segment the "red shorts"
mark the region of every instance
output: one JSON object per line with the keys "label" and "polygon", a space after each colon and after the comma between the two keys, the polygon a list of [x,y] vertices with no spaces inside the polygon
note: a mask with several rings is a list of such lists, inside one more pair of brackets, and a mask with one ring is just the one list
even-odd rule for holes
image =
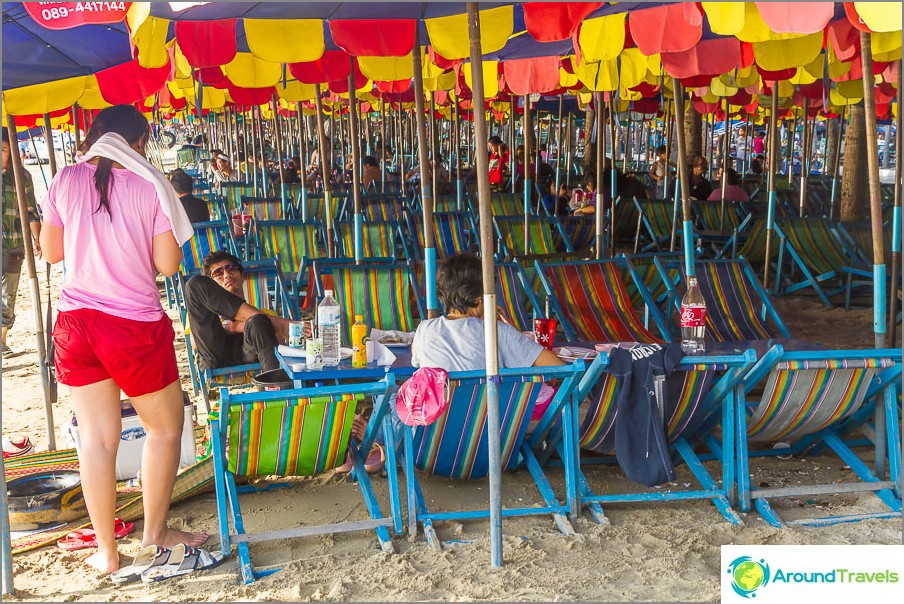
{"label": "red shorts", "polygon": [[135,397],[159,391],[179,378],[173,342],[175,334],[170,319],[165,316],[158,321],[148,322],[119,318],[90,308],[58,313],[53,333],[55,348],[55,365],[58,381],[69,386],[85,386],[111,378],[128,397]]}

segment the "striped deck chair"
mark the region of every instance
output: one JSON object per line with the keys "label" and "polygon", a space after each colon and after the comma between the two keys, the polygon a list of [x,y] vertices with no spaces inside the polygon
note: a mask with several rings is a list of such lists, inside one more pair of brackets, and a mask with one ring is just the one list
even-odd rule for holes
{"label": "striped deck chair", "polygon": [[396,222],[402,224],[407,224],[407,219],[406,214],[408,210],[407,205],[403,199],[389,195],[380,195],[378,196],[367,196],[362,201],[362,211],[365,217],[365,220],[378,222],[387,221]]}
{"label": "striped deck chair", "polygon": [[[720,252],[716,254],[716,259],[729,258],[744,258],[760,272],[766,257],[766,243],[767,235],[766,220],[749,215],[731,235]],[[778,259],[780,243],[777,236],[774,232],[770,252],[770,260],[773,266]]]}
{"label": "striped deck chair", "polygon": [[493,220],[495,228],[500,240],[501,253],[510,258],[526,254],[531,255],[546,255],[555,254],[562,247],[568,252],[574,251],[562,227],[556,217],[534,216],[529,217],[529,244],[526,252],[524,242],[524,220],[523,216],[495,216]]}
{"label": "striped deck chair", "polygon": [[[781,295],[811,288],[828,309],[833,307],[830,298],[845,291],[844,281],[845,275],[853,269],[860,269],[864,276],[872,276],[872,266],[862,264],[860,259],[854,257],[845,249],[841,239],[833,230],[830,223],[824,219],[807,218],[776,221],[776,233],[780,241],[779,259],[776,280],[781,283],[784,276],[784,284],[777,293]],[[790,259],[790,267],[785,267],[785,255]]]}
{"label": "striped deck chair", "polygon": [[[902,485],[901,478],[900,419],[894,386],[901,378],[901,349],[788,352],[776,344],[746,374],[744,381],[746,391],[763,390],[757,400],[739,404],[738,457],[738,488],[741,511],[749,511],[752,502],[767,522],[776,526],[797,525],[820,526],[869,518],[900,518]],[[750,478],[749,459],[755,455],[749,448],[755,442],[774,453],[800,453],[815,445],[823,445],[836,454],[860,481],[826,484],[803,484],[795,486],[753,487]],[[872,491],[889,511],[876,513],[784,521],[768,498],[848,493]],[[873,447],[875,464],[873,469],[853,451],[839,436],[849,424],[861,425],[870,416],[875,416]],[[769,448],[777,442],[790,443],[791,447]],[[884,480],[887,468],[889,480]],[[777,476],[771,483],[782,480]]]}
{"label": "striped deck chair", "polygon": [[[745,259],[734,260],[695,260],[695,266],[698,285],[707,305],[706,332],[708,339],[717,342],[741,341],[792,337],[765,289]],[[683,261],[665,261],[656,258],[656,265],[669,291],[669,298],[674,309],[680,309],[680,299],[686,289],[685,267]]]}
{"label": "striped deck chair", "polygon": [[448,194],[446,195],[436,195],[434,198],[434,212],[448,212],[467,211],[469,207],[468,200],[464,194],[459,207],[459,205],[456,194]]}
{"label": "striped deck chair", "polygon": [[[394,436],[389,415],[389,391],[394,382],[391,374],[379,382],[242,394],[232,394],[223,388],[219,416],[211,421],[216,497],[221,551],[229,555],[236,544],[240,570],[245,584],[279,571],[273,568],[258,572],[253,569],[250,557],[249,543],[362,530],[374,530],[383,552],[394,552],[389,529],[400,535],[403,530],[397,475]],[[246,530],[239,499],[241,493],[267,490],[273,486],[237,486],[235,476],[319,476],[344,463],[348,452],[353,462],[353,474],[361,493],[368,518],[361,520],[347,520],[345,516],[336,524],[283,528],[271,532],[251,534]],[[368,475],[364,468],[362,451],[369,451],[376,430],[381,424],[387,441],[386,445],[390,516],[384,516]],[[350,437],[357,403],[365,397],[373,397],[374,408],[366,433],[360,444]]]}
{"label": "striped deck chair", "polygon": [[[602,504],[700,499],[709,499],[726,520],[733,524],[742,524],[741,518],[730,506],[735,497],[735,483],[734,436],[731,430],[720,430],[719,426],[735,426],[733,405],[724,403],[740,396],[739,388],[746,370],[756,361],[755,353],[751,350],[742,354],[704,357],[684,357],[667,381],[666,391],[674,394],[663,404],[665,427],[673,457],[683,461],[701,487],[697,490],[676,490],[596,494],[583,469],[608,460],[597,456],[615,456],[616,399],[617,379],[608,373],[609,355],[601,352],[591,363],[575,391],[575,400],[582,402],[577,414],[579,450],[595,454],[579,458],[579,481],[581,505],[588,507],[595,522],[608,523]],[[554,449],[563,458],[561,426],[551,422],[540,421],[532,434],[530,443],[544,465]],[[710,449],[713,458],[720,463],[721,480],[717,482],[704,465],[694,448],[704,443]]]}
{"label": "striped deck chair", "polygon": [[254,187],[250,183],[240,182],[220,182],[218,186],[218,193],[226,198],[230,214],[243,208],[242,197],[255,195]]}
{"label": "striped deck chair", "polygon": [[241,200],[245,213],[250,215],[254,221],[267,221],[291,219],[286,207],[285,208],[280,197],[261,197],[243,196]]}
{"label": "striped deck chair", "polygon": [[658,336],[648,331],[632,306],[622,275],[626,271],[635,283],[640,283],[640,277],[623,257],[614,259],[571,262],[548,262],[536,261],[535,266],[541,282],[568,341],[616,342],[629,341],[648,343],[671,341],[671,336],[664,318],[646,288],[640,289],[659,332]]}
{"label": "striped deck chair", "polygon": [[[842,241],[849,256],[857,259],[857,265],[843,267],[845,294],[845,309],[849,310],[852,306],[852,299],[856,289],[865,293],[870,293],[872,289],[874,278],[872,267],[873,260],[872,231],[870,223],[844,223],[838,222],[833,224],[835,233]],[[887,268],[892,265],[892,224],[883,224],[884,262]],[[890,286],[890,275],[887,285]]]}
{"label": "striped deck chair", "polygon": [[[523,194],[503,193],[492,193],[491,198],[491,212],[493,216],[515,216],[524,214],[524,199]],[[478,202],[475,196],[472,202],[472,210],[476,215],[478,212]],[[535,210],[531,207],[531,214]]]}
{"label": "striped deck chair", "polygon": [[290,286],[290,292],[297,297],[304,285],[304,269],[306,264],[326,255],[320,243],[325,237],[322,223],[318,221],[303,222],[294,220],[256,221],[253,226],[259,256],[265,258],[276,258],[283,274]]}
{"label": "striped deck chair", "polygon": [[[640,216],[637,207],[632,199],[618,197],[615,203],[615,215],[614,234],[616,243],[634,243],[639,237],[639,231],[641,227],[639,224]],[[593,234],[595,238],[595,222],[594,224]],[[591,239],[591,245],[593,245],[593,239]]]}
{"label": "striped deck chair", "polygon": [[[326,221],[325,198],[324,193],[308,193],[306,197],[306,205],[303,205],[300,197],[296,199],[295,215],[304,220],[319,220]],[[333,216],[335,219],[337,206],[335,199],[333,200]]]}
{"label": "striped deck chair", "polygon": [[414,331],[417,319],[426,317],[416,280],[408,264],[356,264],[327,261],[314,261],[319,294],[323,294],[323,276],[328,273],[332,275],[334,295],[340,306],[342,344],[349,347],[351,340],[351,329],[355,315],[363,315],[365,323],[371,328],[386,330]]}
{"label": "striped deck chair", "polygon": [[[588,249],[594,245],[596,232],[594,216],[567,216],[558,218],[568,240],[570,241],[573,249],[579,251]],[[556,250],[562,253],[565,249]],[[564,249],[564,240],[562,244]]]}
{"label": "striped deck chair", "polygon": [[670,200],[639,200],[635,198],[634,203],[639,214],[642,230],[639,234],[645,234],[647,244],[642,247],[637,247],[640,245],[639,238],[635,245],[635,251],[662,250],[664,245],[671,241],[674,207],[674,203]]}
{"label": "striped deck chair", "polygon": [[[362,228],[363,257],[372,258],[381,258],[393,261],[398,254],[399,247],[407,260],[407,247],[401,233],[401,228],[398,222],[364,222]],[[347,221],[336,222],[336,228],[345,257],[355,258],[354,241],[355,226],[353,222]]]}
{"label": "striped deck chair", "polygon": [[691,205],[696,224],[695,235],[701,235],[707,237],[715,237],[721,234],[726,236],[733,232],[741,223],[748,213],[741,202],[726,200],[723,214],[721,201],[692,200]]}
{"label": "striped deck chair", "polygon": [[[640,277],[640,282],[650,294],[664,315],[668,317],[668,288],[655,264],[657,258],[666,261],[683,261],[683,255],[679,252],[672,253],[642,254],[622,254]],[[631,279],[625,279],[625,285],[633,306],[635,309],[645,308],[645,300],[640,287]],[[645,317],[645,323],[647,326],[649,317]]]}
{"label": "striped deck chair", "polygon": [[[443,259],[460,252],[470,250],[476,242],[477,229],[470,213],[466,212],[435,212],[434,216],[433,227],[435,248],[438,259]],[[416,233],[417,241],[423,257],[424,241],[423,222],[418,215],[412,222],[412,228]]]}
{"label": "striped deck chair", "polygon": [[[404,468],[406,479],[408,510],[408,536],[417,535],[417,522],[421,523],[428,543],[438,551],[442,546],[433,526],[436,521],[481,519],[489,517],[489,509],[433,512],[428,509],[415,470],[438,476],[460,480],[474,480],[486,477],[489,470],[486,389],[486,373],[482,371],[449,373],[448,409],[433,424],[418,427],[404,426]],[[580,508],[568,509],[568,502],[575,502],[575,497],[567,497],[564,504],[557,499],[534,454],[525,442],[525,435],[540,388],[547,379],[557,378],[563,380],[543,417],[560,418],[565,426],[574,426],[574,404],[572,393],[584,371],[584,363],[581,359],[570,366],[500,370],[499,397],[501,467],[509,472],[525,464],[542,496],[542,503],[503,502],[502,517],[531,515],[552,516],[562,534],[573,535],[574,531],[566,515],[575,516]],[[576,450],[563,457],[571,462],[566,471],[566,491],[576,494],[575,468]],[[573,448],[573,431],[567,439]]]}
{"label": "striped deck chair", "polygon": [[197,166],[198,162],[198,157],[197,150],[192,148],[185,148],[177,150],[176,158],[176,164],[178,168],[193,168]]}
{"label": "striped deck chair", "polygon": [[520,331],[533,331],[534,327],[533,323],[535,316],[539,316],[542,308],[539,302],[538,295],[541,286],[534,270],[526,271],[517,262],[495,262],[497,304],[504,318]]}

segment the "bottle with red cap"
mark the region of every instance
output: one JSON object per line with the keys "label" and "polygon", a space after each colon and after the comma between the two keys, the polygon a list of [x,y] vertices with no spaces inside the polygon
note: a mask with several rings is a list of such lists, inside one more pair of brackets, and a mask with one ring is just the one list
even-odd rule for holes
{"label": "bottle with red cap", "polygon": [[690,355],[703,353],[705,349],[705,339],[706,305],[701,292],[697,285],[697,279],[691,275],[688,279],[688,290],[682,299],[680,311],[681,343],[684,354]]}

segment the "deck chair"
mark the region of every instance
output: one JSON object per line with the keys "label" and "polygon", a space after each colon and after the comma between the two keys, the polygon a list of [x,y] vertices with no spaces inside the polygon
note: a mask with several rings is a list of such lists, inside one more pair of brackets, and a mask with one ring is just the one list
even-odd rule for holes
{"label": "deck chair", "polygon": [[493,222],[500,241],[501,253],[508,258],[524,255],[548,255],[557,253],[562,246],[569,253],[574,251],[563,228],[555,217],[537,216],[530,216],[528,225],[529,233],[527,250],[525,250],[524,229],[524,216],[494,216]]}
{"label": "deck chair", "polygon": [[[364,222],[362,228],[363,256],[369,258],[378,258],[393,259],[401,255],[408,259],[408,249],[398,222]],[[355,227],[352,221],[341,221],[336,223],[336,228],[345,257],[355,258],[354,239]]]}
{"label": "deck chair", "polygon": [[227,201],[228,209],[231,213],[243,209],[242,197],[254,197],[255,193],[253,185],[245,182],[236,181],[234,182],[220,182],[218,186],[218,193],[224,197]]}
{"label": "deck chair", "polygon": [[325,261],[315,261],[314,265],[318,286],[318,293],[322,296],[324,275],[329,273],[332,277],[334,296],[340,306],[341,338],[343,346],[351,346],[351,329],[355,315],[363,315],[364,321],[369,327],[384,330],[414,331],[417,319],[422,319],[426,316],[416,279],[408,264],[356,264]]}
{"label": "deck chair", "polygon": [[[717,342],[741,341],[792,337],[765,289],[745,259],[734,260],[696,260],[694,265],[699,288],[707,305],[706,332],[708,339]],[[679,260],[664,261],[657,258],[655,262],[664,282],[667,286],[672,309],[680,310],[681,297],[686,289],[686,277],[684,262]]]}
{"label": "deck chair", "polygon": [[[380,382],[240,394],[233,394],[224,388],[221,394],[221,406],[217,417],[211,421],[215,489],[221,550],[229,555],[235,543],[243,581],[247,585],[280,569],[254,571],[251,562],[249,544],[282,539],[374,529],[382,550],[390,553],[394,551],[389,529],[399,535],[403,530],[397,478],[396,449],[388,408],[394,378],[390,374]],[[342,521],[334,524],[295,527],[262,533],[249,533],[246,529],[239,498],[239,494],[270,489],[275,486],[237,486],[235,476],[319,476],[345,462],[347,452],[353,463],[352,474],[358,484],[367,513],[367,519]],[[364,468],[362,451],[369,451],[377,427],[382,425],[386,439],[387,471],[389,478],[390,516],[384,516],[368,475]],[[374,410],[361,443],[356,443],[350,435],[357,402],[366,396],[374,398]]]}
{"label": "deck chair", "polygon": [[[567,240],[571,242],[572,249],[580,251],[588,249],[594,245],[596,233],[594,216],[567,216],[565,217],[559,217],[559,221],[565,233]],[[556,251],[562,252],[566,250],[561,248]],[[564,240],[561,245],[564,247]]]}
{"label": "deck chair", "polygon": [[447,194],[445,195],[438,195],[434,196],[434,212],[448,212],[467,211],[469,206],[468,201],[464,194],[460,206],[456,194]]}
{"label": "deck chair", "polygon": [[638,235],[644,234],[648,243],[640,248],[639,238],[635,243],[635,252],[639,251],[662,250],[664,245],[671,240],[673,220],[674,204],[672,200],[639,200],[635,198],[634,203],[638,212],[640,224],[644,230],[638,230]]}
{"label": "deck chair", "polygon": [[[742,257],[747,260],[749,264],[761,272],[766,258],[766,244],[767,236],[766,219],[756,218],[751,214],[746,217],[739,226],[732,233],[715,257],[716,259],[731,258],[736,259]],[[777,236],[774,232],[770,250],[770,263],[773,268],[778,259],[780,243]]]}
{"label": "deck chair", "polygon": [[538,300],[538,292],[541,286],[532,267],[529,274],[517,262],[495,262],[497,304],[504,317],[508,321],[520,331],[533,331],[534,327],[533,322],[535,317],[539,317],[542,308]]}
{"label": "deck chair", "polygon": [[407,224],[407,204],[401,199],[397,197],[389,195],[381,195],[379,196],[369,196],[362,200],[362,211],[367,221],[380,222],[396,222],[402,224]]}
{"label": "deck chair", "polygon": [[[657,258],[666,261],[683,261],[683,254],[679,252],[673,253],[633,254],[621,254],[634,269],[640,278],[640,283],[650,294],[664,315],[668,317],[668,289],[655,263]],[[626,289],[628,293],[633,307],[638,308],[645,307],[644,295],[641,288],[631,279],[625,281]],[[649,317],[645,317],[645,325],[649,326]]]}
{"label": "deck chair", "polygon": [[632,306],[622,274],[627,274],[636,284],[641,283],[640,277],[623,257],[614,259],[570,262],[551,262],[535,261],[535,267],[548,298],[568,341],[611,342],[630,341],[653,343],[672,340],[664,318],[647,290],[641,286],[642,295],[658,330],[657,336],[648,331]]}
{"label": "deck chair", "polygon": [[[845,246],[845,251],[853,258],[857,259],[857,266],[846,266],[841,269],[844,275],[845,299],[845,310],[851,309],[855,289],[871,291],[874,278],[872,267],[873,262],[872,231],[870,223],[846,223],[836,222],[833,229]],[[886,267],[892,267],[892,238],[893,234],[891,225],[887,224],[883,226],[884,260]]]}
{"label": "deck chair", "polygon": [[243,196],[241,199],[243,208],[245,213],[250,215],[253,221],[266,221],[285,220],[293,218],[280,197],[263,197]]}
{"label": "deck chair", "polygon": [[[524,200],[523,193],[519,194],[498,192],[491,195],[491,214],[494,216],[510,216],[523,215],[524,211]],[[472,205],[471,210],[476,216],[478,213],[478,201],[476,196],[472,196]],[[533,213],[533,207],[530,212]]]}
{"label": "deck chair", "polygon": [[326,255],[321,243],[325,237],[323,225],[318,221],[304,222],[293,220],[254,221],[253,228],[259,256],[265,258],[276,258],[284,278],[289,285],[289,293],[298,300],[305,284],[305,267],[315,260]]}
{"label": "deck chair", "polygon": [[[308,193],[304,205],[300,196],[296,200],[295,215],[302,220],[317,220],[326,221],[325,198],[323,193]],[[335,217],[337,204],[334,199],[333,204],[333,216]]]}
{"label": "deck chair", "polygon": [[[617,503],[702,499],[711,501],[726,520],[733,524],[742,524],[741,518],[731,506],[736,499],[735,482],[734,437],[731,430],[719,426],[735,426],[734,410],[726,403],[744,395],[739,389],[746,371],[756,360],[755,354],[751,349],[741,354],[700,357],[684,357],[668,380],[668,392],[675,393],[665,404],[663,419],[673,458],[684,462],[699,484],[700,489],[652,490],[637,492],[597,494],[584,472],[591,465],[612,462],[615,451],[615,429],[617,418],[615,400],[617,381],[608,371],[609,356],[601,352],[590,364],[575,391],[575,400],[581,404],[577,412],[579,449],[594,456],[580,456],[578,471],[580,506],[586,506],[597,523],[608,523],[602,505]],[[545,418],[536,427],[530,439],[530,445],[544,465],[548,465],[550,455],[555,450],[563,460],[568,451],[563,446],[562,426]],[[703,444],[711,451],[709,457],[720,463],[721,476],[718,482],[703,464],[704,456],[694,451]]]}
{"label": "deck chair", "polygon": [[[404,470],[406,478],[409,539],[417,534],[417,523],[422,525],[427,542],[438,551],[442,546],[433,524],[438,521],[489,518],[489,509],[434,512],[428,509],[416,471],[459,480],[476,480],[484,477],[489,473],[486,383],[486,374],[483,370],[449,373],[448,408],[436,421],[427,426],[404,426]],[[525,435],[540,388],[547,379],[557,378],[563,381],[543,416],[562,418],[563,425],[574,426],[574,405],[572,393],[584,371],[584,362],[580,360],[568,366],[500,370],[499,394],[501,469],[512,471],[525,464],[541,495],[542,503],[532,504],[505,503],[502,513],[503,517],[532,515],[551,516],[562,534],[575,535],[567,515],[576,516],[578,509],[568,509],[568,497],[564,503],[557,500],[551,487],[533,453],[525,443]],[[575,469],[573,462],[566,470],[566,490],[576,492]],[[568,443],[572,448],[564,458],[570,461],[577,458],[571,431],[568,436]]]}
{"label": "deck chair", "polygon": [[[434,242],[438,259],[443,259],[455,254],[470,250],[476,243],[477,228],[472,216],[469,212],[437,212],[433,214],[433,226]],[[412,222],[411,227],[416,235],[416,239],[422,258],[425,244],[424,239],[423,222],[418,215]]]}
{"label": "deck chair", "polygon": [[[632,245],[639,237],[639,224],[640,216],[637,206],[632,199],[619,197],[615,200],[614,231],[614,238],[617,243],[625,243],[630,242]],[[593,232],[595,237],[595,223]],[[591,245],[594,243],[591,238]]]}
{"label": "deck chair", "polygon": [[[822,526],[868,518],[900,518],[902,486],[901,479],[900,419],[894,386],[901,378],[901,349],[789,352],[776,344],[745,374],[744,385],[746,391],[763,390],[758,399],[738,404],[738,489],[741,511],[749,511],[752,503],[766,521],[775,526],[798,525]],[[793,453],[805,451],[814,446],[825,446],[839,457],[860,481],[828,484],[802,484],[798,486],[754,487],[750,479],[751,444],[762,444],[766,449],[779,441],[791,446],[769,450],[773,453]],[[784,521],[770,502],[770,498],[848,493],[873,492],[889,511],[867,514]],[[873,414],[875,418],[874,436],[875,468],[871,468],[839,437],[851,423],[861,423]],[[887,467],[889,480],[883,479]]]}

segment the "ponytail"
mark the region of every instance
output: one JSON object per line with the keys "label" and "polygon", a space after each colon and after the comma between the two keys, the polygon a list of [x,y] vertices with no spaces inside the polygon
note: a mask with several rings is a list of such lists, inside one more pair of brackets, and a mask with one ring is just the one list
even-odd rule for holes
{"label": "ponytail", "polygon": [[113,184],[112,173],[113,161],[104,157],[99,157],[94,178],[95,187],[99,195],[99,204],[94,213],[103,210],[111,216],[112,215],[109,203],[109,196]]}

